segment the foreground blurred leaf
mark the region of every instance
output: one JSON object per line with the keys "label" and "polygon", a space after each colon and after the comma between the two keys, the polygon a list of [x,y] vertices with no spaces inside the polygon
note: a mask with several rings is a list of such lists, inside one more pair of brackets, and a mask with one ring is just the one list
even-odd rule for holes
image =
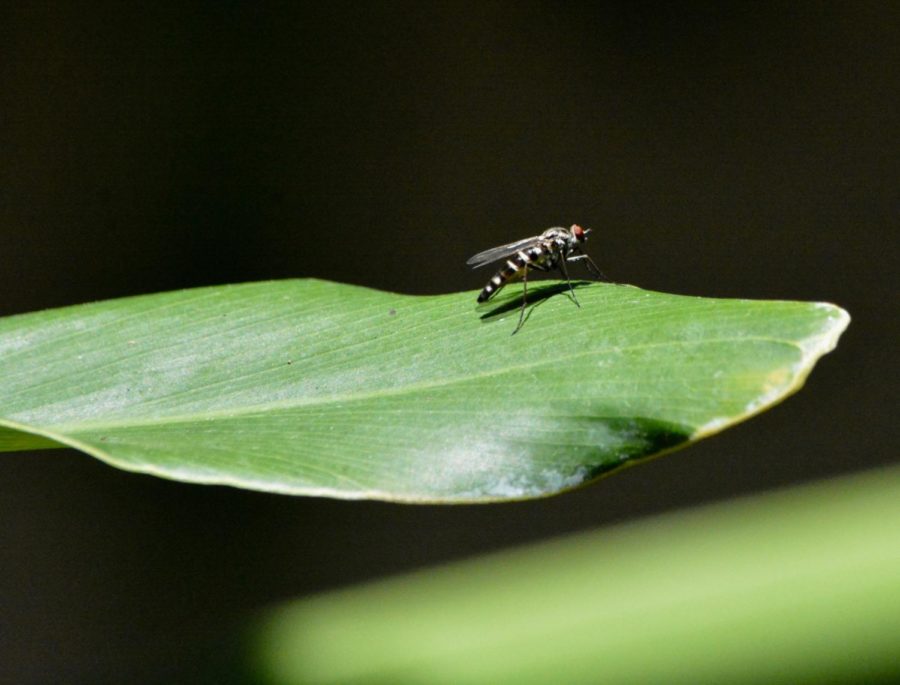
{"label": "foreground blurred leaf", "polygon": [[715,683],[900,683],[900,467],[614,527],[302,600],[271,612],[250,631],[255,677],[248,679],[280,685],[323,684],[415,685],[532,684]]}
{"label": "foreground blurred leaf", "polygon": [[0,319],[0,451],[69,445],[121,468],[192,482],[215,483],[286,493],[415,501],[472,501],[542,496],[570,488],[630,463],[705,436],[764,409],[799,388],[818,357],[831,349],[850,318],[842,309],[826,304],[688,298],[604,283],[578,288],[579,310],[557,283],[541,287],[524,329],[511,337],[519,305],[514,293],[482,314],[473,308],[474,293],[417,298],[311,279],[197,289],[105,302]]}

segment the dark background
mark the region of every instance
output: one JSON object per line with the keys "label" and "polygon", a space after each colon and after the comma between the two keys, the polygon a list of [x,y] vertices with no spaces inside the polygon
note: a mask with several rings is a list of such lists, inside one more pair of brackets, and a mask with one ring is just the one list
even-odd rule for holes
{"label": "dark background", "polygon": [[575,222],[595,228],[588,250],[613,280],[674,293],[831,301],[846,307],[854,318],[837,351],[822,360],[803,391],[780,407],[684,452],[555,499],[497,506],[422,507],[298,498],[176,483],[118,471],[71,450],[0,455],[0,682],[84,682],[131,673],[151,674],[190,659],[193,645],[268,603],[543,537],[857,470],[896,459],[896,383],[898,224],[900,216],[900,3],[748,3],[736,11],[717,1],[660,7],[639,3],[366,3],[319,6],[209,2],[170,7],[102,4],[3,3],[0,10],[0,316],[106,298],[219,283],[314,276],[409,293],[434,293],[481,288],[484,274],[465,269],[465,258],[486,247]]}

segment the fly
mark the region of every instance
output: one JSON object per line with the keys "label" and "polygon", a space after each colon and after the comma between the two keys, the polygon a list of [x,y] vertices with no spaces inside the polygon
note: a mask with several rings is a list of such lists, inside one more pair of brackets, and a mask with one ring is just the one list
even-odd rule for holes
{"label": "fly", "polygon": [[506,257],[506,262],[487,283],[479,295],[477,301],[482,303],[488,300],[498,292],[508,283],[521,277],[523,281],[523,297],[519,320],[513,335],[523,326],[527,299],[527,278],[529,270],[533,269],[546,272],[559,268],[569,286],[574,303],[580,307],[566,267],[567,262],[583,261],[594,274],[602,278],[600,270],[587,254],[581,249],[591,229],[584,229],[578,225],[573,225],[568,229],[561,227],[554,227],[544,231],[541,235],[528,238],[486,250],[475,255],[466,262],[475,269]]}

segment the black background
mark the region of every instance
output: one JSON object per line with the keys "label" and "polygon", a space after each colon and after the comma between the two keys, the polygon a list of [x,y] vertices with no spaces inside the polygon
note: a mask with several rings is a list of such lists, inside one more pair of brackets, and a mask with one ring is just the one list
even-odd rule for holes
{"label": "black background", "polygon": [[127,673],[152,673],[191,658],[191,645],[271,602],[569,531],[844,473],[895,460],[898,222],[900,215],[900,3],[748,3],[736,10],[723,3],[473,3],[243,4],[211,2],[174,5],[3,3],[0,10],[0,315],[134,294],[229,282],[314,276],[408,293],[435,293],[480,288],[485,274],[467,271],[464,260],[478,250],[572,222],[595,228],[588,249],[612,280],[670,292],[712,296],[828,300],[846,307],[854,318],[837,351],[823,359],[800,394],[770,412],[683,452],[556,499],[496,506],[422,507],[298,498],[182,484],[120,472],[71,450],[0,455],[0,682],[85,682]]}

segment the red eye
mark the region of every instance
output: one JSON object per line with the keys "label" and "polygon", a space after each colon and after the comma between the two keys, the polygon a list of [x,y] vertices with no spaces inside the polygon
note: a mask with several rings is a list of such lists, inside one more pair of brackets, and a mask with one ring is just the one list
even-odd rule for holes
{"label": "red eye", "polygon": [[582,241],[584,240],[585,234],[584,230],[581,226],[577,225],[573,225],[571,229],[573,233],[577,240]]}

